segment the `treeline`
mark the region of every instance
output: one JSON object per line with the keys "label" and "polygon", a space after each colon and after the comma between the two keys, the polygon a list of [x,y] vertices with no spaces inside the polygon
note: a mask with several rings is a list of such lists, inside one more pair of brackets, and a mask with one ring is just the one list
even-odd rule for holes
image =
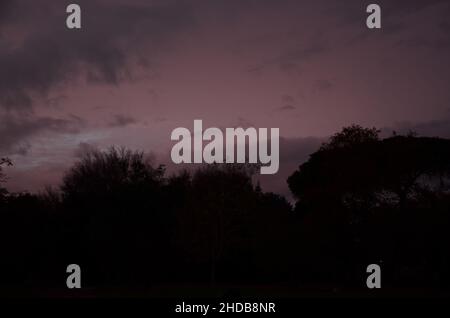
{"label": "treeline", "polygon": [[450,140],[409,135],[380,139],[377,130],[351,126],[336,134],[293,173],[287,182],[297,201],[294,207],[282,196],[264,192],[253,181],[253,167],[244,165],[209,165],[192,172],[184,171],[172,176],[167,175],[163,166],[155,167],[147,162],[143,153],[113,148],[89,153],[65,174],[60,191],[48,191],[44,194],[10,194],[3,191],[0,200],[1,287],[19,289],[65,287],[66,266],[73,263],[81,265],[84,286],[95,288],[143,288],[160,284],[187,284],[282,285],[303,288],[338,290],[353,288],[365,288],[366,266],[373,263],[382,266],[384,287],[448,289],[450,257],[449,241],[450,209]]}

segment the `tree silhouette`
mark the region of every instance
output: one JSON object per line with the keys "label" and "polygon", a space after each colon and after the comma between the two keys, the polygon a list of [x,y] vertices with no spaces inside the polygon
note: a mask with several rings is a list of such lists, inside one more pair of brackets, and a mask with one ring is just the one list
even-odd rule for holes
{"label": "tree silhouette", "polygon": [[[65,175],[59,191],[49,188],[43,193],[10,193],[0,201],[0,239],[2,251],[0,271],[9,274],[0,276],[0,291],[9,291],[5,286],[13,286],[15,290],[35,290],[36,286],[65,293],[64,268],[71,263],[80,264],[83,269],[83,284],[88,287],[84,292],[99,295],[110,289],[148,296],[146,289],[163,286],[174,293],[180,283],[196,290],[213,284],[206,294],[215,296],[217,289],[226,289],[224,293],[237,295],[242,285],[287,286],[287,294],[302,295],[306,289],[320,292],[364,289],[364,270],[368,264],[381,264],[386,287],[398,291],[407,287],[443,289],[448,291],[450,258],[447,243],[450,239],[450,140],[409,135],[380,138],[376,129],[352,125],[334,135],[315,152],[287,180],[296,200],[295,209],[283,196],[263,191],[254,174],[257,169],[251,165],[213,164],[167,176],[163,165],[155,167],[142,152],[113,147],[105,151],[92,151],[81,158]],[[3,166],[11,162],[5,159],[1,161]]]}
{"label": "tree silhouette", "polygon": [[[235,204],[236,198],[243,198],[247,193],[252,191],[251,181],[245,173],[235,168],[215,165],[201,168],[191,175],[187,172],[182,173],[179,178],[171,179],[171,185],[184,181],[184,200],[175,213],[177,217],[177,241],[182,251],[190,261],[199,264],[203,264],[209,267],[209,278],[213,284],[216,280],[217,264],[222,260],[227,251],[233,231],[237,231],[236,217],[244,221],[245,208],[239,209]],[[235,193],[236,189],[240,189],[241,193]]]}
{"label": "tree silhouette", "polygon": [[6,178],[3,172],[2,167],[3,166],[12,166],[12,162],[9,158],[3,157],[5,158],[0,158],[0,201],[3,201],[4,198],[7,194],[8,193],[6,189],[2,187],[1,188],[1,183],[6,181]]}
{"label": "tree silhouette", "polygon": [[[416,265],[420,247],[427,247],[434,251],[442,247],[442,243],[434,238],[438,235],[445,235],[442,231],[442,224],[449,225],[448,214],[443,212],[448,209],[449,187],[450,140],[440,138],[418,137],[412,134],[405,136],[396,135],[383,139],[379,138],[377,130],[351,126],[336,134],[295,171],[288,179],[288,184],[297,201],[295,211],[304,217],[304,223],[313,229],[321,228],[319,237],[305,229],[305,240],[314,238],[322,251],[333,258],[316,262],[335,263],[334,277],[345,277],[370,259],[382,260],[396,264],[391,266],[397,271],[394,276],[399,279],[401,271],[406,267],[418,277],[425,279],[424,264]],[[432,257],[447,259],[449,254],[440,251]],[[386,241],[378,239],[380,231]],[[427,235],[417,236],[416,231]],[[442,270],[437,275],[444,278]],[[428,259],[420,258],[427,264]],[[321,275],[328,271],[325,267]]]}
{"label": "tree silhouette", "polygon": [[134,188],[147,187],[151,187],[160,183],[164,175],[164,167],[153,168],[142,152],[135,152],[122,148],[111,147],[108,151],[100,151],[96,150],[89,152],[64,176],[62,190],[65,199],[69,200],[73,199],[80,200],[85,197],[95,196],[97,198],[101,197],[105,198],[123,191],[130,191]]}
{"label": "tree silhouette", "polygon": [[[192,175],[187,172],[182,173],[169,181],[169,185],[180,199],[174,213],[177,217],[177,228],[176,235],[177,243],[187,261],[199,268],[203,268],[210,275],[203,277],[213,284],[225,281],[232,281],[239,278],[249,280],[256,272],[255,267],[261,269],[265,266],[260,262],[274,251],[272,244],[276,244],[283,235],[283,231],[280,219],[284,216],[288,217],[291,208],[284,198],[270,193],[264,193],[253,184],[252,177],[254,170],[251,166],[243,165],[216,164],[199,168]],[[265,227],[269,220],[270,228]]]}
{"label": "tree silhouette", "polygon": [[351,125],[351,126],[343,128],[341,132],[339,132],[330,137],[330,142],[325,143],[321,146],[320,150],[328,150],[332,149],[341,148],[351,147],[356,145],[379,140],[379,135],[380,130],[373,128],[365,128],[359,125]]}
{"label": "tree silhouette", "polygon": [[343,129],[340,133],[335,135],[316,152],[311,155],[309,160],[300,166],[300,168],[289,177],[288,182],[290,189],[297,199],[299,205],[320,204],[328,202],[343,207],[355,207],[359,206],[361,210],[366,210],[376,205],[392,202],[397,203],[399,207],[404,207],[408,198],[412,198],[419,192],[429,188],[439,179],[438,185],[444,190],[449,171],[450,153],[450,144],[449,140],[437,138],[406,136],[394,136],[380,140],[375,129],[369,129],[358,126],[352,126]]}
{"label": "tree silhouette", "polygon": [[[87,153],[63,178],[62,193],[63,203],[74,219],[73,237],[78,238],[81,243],[78,247],[81,258],[92,264],[93,274],[100,280],[125,283],[139,282],[138,273],[154,277],[162,265],[165,255],[170,254],[169,239],[170,214],[164,209],[167,198],[163,190],[165,181],[164,174],[164,167],[153,168],[142,152],[135,152],[122,148],[112,148],[106,151],[95,151]],[[130,264],[129,259],[135,260]]]}

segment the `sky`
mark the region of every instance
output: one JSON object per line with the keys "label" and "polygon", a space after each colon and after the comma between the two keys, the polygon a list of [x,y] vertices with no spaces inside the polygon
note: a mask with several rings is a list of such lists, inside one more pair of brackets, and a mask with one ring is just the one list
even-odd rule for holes
{"label": "sky", "polygon": [[[11,157],[15,166],[4,169],[9,178],[6,186],[11,191],[41,191],[46,185],[58,186],[65,171],[90,149],[105,149],[112,145],[145,151],[156,162],[170,165],[171,131],[179,126],[193,129],[193,119],[202,119],[204,127],[233,127],[280,128],[280,171],[277,175],[261,177],[262,189],[288,195],[286,179],[328,136],[353,123],[381,129],[383,133],[415,131],[420,135],[450,137],[450,1],[388,0],[379,1],[339,0],[103,0],[76,1],[46,0],[34,1],[0,0],[0,155]],[[367,29],[366,6],[374,2],[381,6],[382,29]],[[82,29],[66,28],[66,6],[73,2],[80,5]]]}

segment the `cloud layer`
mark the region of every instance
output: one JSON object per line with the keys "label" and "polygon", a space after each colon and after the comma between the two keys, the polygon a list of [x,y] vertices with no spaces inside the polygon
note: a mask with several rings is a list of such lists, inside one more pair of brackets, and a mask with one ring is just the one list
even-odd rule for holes
{"label": "cloud layer", "polygon": [[353,123],[399,131],[414,130],[423,135],[449,136],[448,123],[450,68],[450,25],[448,21],[450,4],[443,0],[379,0],[382,10],[382,29],[375,31],[365,28],[365,3],[358,0],[341,1],[334,0],[81,0],[76,2],[82,7],[82,30],[68,30],[65,25],[67,3],[59,0],[23,1],[0,0],[0,154],[11,156],[16,164],[9,171],[11,189],[38,189],[46,183],[56,184],[64,170],[87,150],[115,145],[165,154],[171,146],[170,132],[177,127],[191,128],[194,119],[202,119],[207,127],[279,127],[282,137],[280,174],[262,181],[268,189],[287,194],[285,179],[327,136]]}

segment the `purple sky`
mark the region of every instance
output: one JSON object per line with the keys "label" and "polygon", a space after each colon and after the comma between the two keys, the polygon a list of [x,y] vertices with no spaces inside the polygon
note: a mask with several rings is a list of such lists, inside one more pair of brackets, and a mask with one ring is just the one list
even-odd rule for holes
{"label": "purple sky", "polygon": [[[279,127],[282,138],[280,145],[280,173],[274,176],[263,176],[263,188],[287,194],[286,178],[329,135],[352,123],[382,128],[385,132],[415,130],[422,135],[450,137],[450,5],[449,1],[386,0],[382,1],[332,0],[222,0],[184,1],[104,0],[74,1],[82,7],[82,30],[68,30],[65,25],[67,2],[58,0],[22,1],[0,0],[0,156],[10,156],[16,166],[5,169],[10,179],[6,186],[13,191],[38,191],[46,185],[58,185],[63,172],[86,150],[117,145],[147,151],[158,161],[167,162],[171,146],[170,133],[176,127],[192,128],[194,119],[203,119],[204,127]],[[368,30],[365,24],[365,7],[374,1],[382,7],[382,30]]]}

